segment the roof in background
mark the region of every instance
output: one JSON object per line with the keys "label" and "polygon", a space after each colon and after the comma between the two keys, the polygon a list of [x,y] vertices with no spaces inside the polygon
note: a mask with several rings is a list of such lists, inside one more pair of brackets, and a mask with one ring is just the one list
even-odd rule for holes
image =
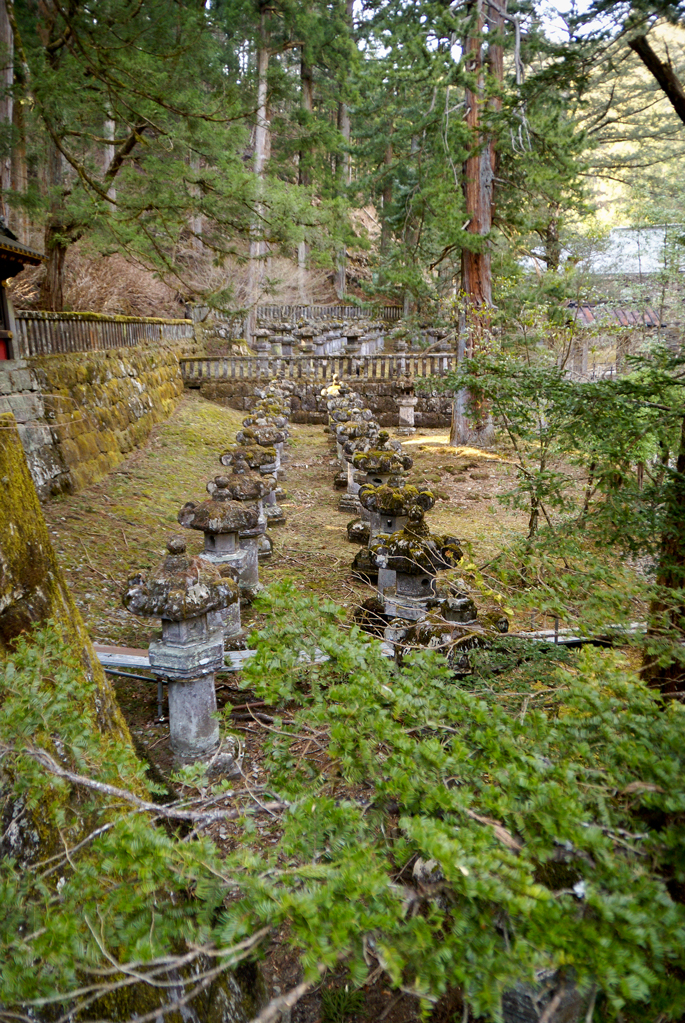
{"label": "roof in background", "polygon": [[11,257],[15,257],[17,261],[25,264],[38,265],[44,261],[45,256],[39,252],[25,245],[18,240],[15,234],[11,231],[2,217],[0,217],[0,253],[6,253]]}
{"label": "roof in background", "polygon": [[568,305],[569,310],[577,311],[577,320],[584,325],[611,325],[618,324],[625,327],[645,326],[649,328],[665,327],[666,325],[651,306],[641,309],[618,307],[606,305],[596,305],[582,304],[578,305],[572,301]]}

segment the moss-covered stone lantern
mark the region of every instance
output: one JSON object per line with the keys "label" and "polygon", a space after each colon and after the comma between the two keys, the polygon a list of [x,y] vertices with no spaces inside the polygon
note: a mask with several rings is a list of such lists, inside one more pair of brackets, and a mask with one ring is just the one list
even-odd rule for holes
{"label": "moss-covered stone lantern", "polygon": [[[186,528],[198,530],[204,532],[204,550],[202,556],[216,566],[222,575],[238,580],[241,594],[251,600],[254,575],[253,565],[248,563],[249,552],[240,547],[239,536],[241,531],[257,528],[259,513],[256,502],[249,503],[234,500],[231,482],[228,476],[218,476],[206,486],[210,497],[199,505],[189,501],[179,510],[178,522]],[[239,603],[226,609],[223,614],[225,636],[228,641],[241,632]]]}
{"label": "moss-covered stone lantern", "polygon": [[435,578],[438,571],[455,567],[464,555],[455,538],[442,536],[422,536],[405,529],[388,536],[381,535],[370,546],[370,553],[378,568],[378,579],[377,588],[385,606],[384,611],[388,617],[416,621],[426,614],[430,606],[439,600],[435,587]]}
{"label": "moss-covered stone lantern", "polygon": [[177,758],[183,762],[207,758],[219,744],[219,724],[215,717],[217,708],[214,673],[224,667],[224,646],[222,630],[213,628],[213,615],[239,602],[238,585],[230,578],[222,577],[218,569],[203,557],[186,555],[186,540],[181,536],[172,536],[167,543],[167,555],[162,565],[148,575],[139,574],[129,579],[122,599],[125,607],[133,614],[160,618],[162,622],[162,639],[150,642],[149,657],[152,673],[168,682],[169,716],[171,746]]}

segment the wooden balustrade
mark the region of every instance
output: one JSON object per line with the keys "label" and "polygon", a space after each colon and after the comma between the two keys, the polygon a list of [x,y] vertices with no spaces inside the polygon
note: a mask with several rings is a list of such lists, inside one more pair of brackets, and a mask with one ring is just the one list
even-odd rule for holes
{"label": "wooden balustrade", "polygon": [[404,376],[424,377],[443,376],[456,369],[457,357],[455,353],[433,353],[426,355],[417,353],[358,356],[345,355],[276,357],[264,356],[193,357],[180,359],[181,371],[185,384],[198,386],[205,380],[234,380],[268,378],[330,382],[335,378],[348,381],[360,380],[371,381],[395,380]]}
{"label": "wooden balustrade", "polygon": [[164,341],[178,341],[194,338],[194,326],[191,320],[153,318],[113,317],[91,313],[55,313],[35,311],[16,311],[15,316],[15,349],[18,356],[24,358],[34,356],[75,352],[108,350],[120,347],[130,347]]}
{"label": "wooden balustrade", "polygon": [[402,318],[402,309],[398,306],[387,306],[381,307],[345,305],[261,305],[256,307],[257,317],[264,319],[273,319],[291,322],[301,319],[323,319],[344,320],[379,317],[385,320],[395,321]]}

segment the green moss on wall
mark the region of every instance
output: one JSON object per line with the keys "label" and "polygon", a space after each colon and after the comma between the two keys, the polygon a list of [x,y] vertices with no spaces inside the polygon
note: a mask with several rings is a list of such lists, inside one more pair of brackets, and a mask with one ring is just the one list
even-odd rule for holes
{"label": "green moss on wall", "polygon": [[179,345],[159,346],[154,347],[119,348],[101,352],[74,353],[38,357],[30,361],[46,399],[46,417],[52,429],[53,442],[68,469],[73,489],[77,490],[100,479],[136,448],[144,444],[154,425],[167,419],[184,391],[179,366]]}

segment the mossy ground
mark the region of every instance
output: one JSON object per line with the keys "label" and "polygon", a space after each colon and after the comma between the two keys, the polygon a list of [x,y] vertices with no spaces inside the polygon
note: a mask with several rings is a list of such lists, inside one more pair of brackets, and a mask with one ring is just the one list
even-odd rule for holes
{"label": "mossy ground", "polygon": [[[186,501],[204,500],[206,482],[223,471],[218,455],[232,443],[245,415],[203,399],[195,392],[187,392],[170,418],[154,428],[145,445],[102,480],[76,493],[51,500],[44,508],[50,536],[75,601],[95,642],[144,649],[160,627],[158,620],[137,618],[121,607],[121,589],[130,575],[156,567],[165,553],[165,541],[171,533],[185,532],[190,553],[199,553],[203,545],[203,534],[180,527],[175,516]],[[259,565],[264,584],[288,576],[301,588],[331,598],[352,610],[374,591],[351,577],[350,565],[358,548],[347,541],[346,527],[351,515],[337,511],[340,494],[331,484],[336,471],[333,444],[321,426],[292,426],[283,507],[288,517],[285,525],[271,529],[275,549],[271,561]],[[430,430],[404,441],[415,462],[408,481],[430,487],[439,498],[427,519],[433,531],[451,533],[472,544],[476,558],[485,562],[526,525],[526,515],[502,509],[495,497],[510,488],[509,466],[490,453],[449,449],[446,431]],[[118,676],[114,681],[117,695],[140,752],[151,757],[165,774],[173,767],[166,724],[156,721],[156,683]],[[219,680],[218,703],[245,701],[245,695],[236,688],[234,675]],[[259,616],[247,608],[243,613],[243,624],[259,627]]]}
{"label": "mossy ground", "polygon": [[[163,556],[167,535],[182,531],[175,516],[186,500],[204,500],[206,482],[222,471],[218,455],[233,442],[244,414],[215,404],[189,392],[167,422],[155,428],[146,444],[100,482],[50,502],[45,510],[51,535],[75,599],[96,642],[145,648],[158,622],[135,618],[121,607],[120,592],[129,574],[154,567]],[[364,600],[369,591],[351,578],[350,565],[357,548],[347,542],[345,528],[351,514],[337,511],[340,494],[332,487],[335,457],[331,441],[320,426],[292,426],[283,505],[288,523],[270,530],[275,544],[272,560],[259,566],[264,583],[290,575],[302,587],[350,606]],[[491,453],[449,448],[445,431],[429,430],[404,440],[405,448],[415,460],[409,481],[432,489],[439,500],[426,518],[433,532],[451,533],[473,545],[474,557],[484,562],[526,527],[526,514],[505,510],[496,497],[511,487],[511,466]],[[202,533],[187,531],[190,551],[199,553],[203,544]]]}

